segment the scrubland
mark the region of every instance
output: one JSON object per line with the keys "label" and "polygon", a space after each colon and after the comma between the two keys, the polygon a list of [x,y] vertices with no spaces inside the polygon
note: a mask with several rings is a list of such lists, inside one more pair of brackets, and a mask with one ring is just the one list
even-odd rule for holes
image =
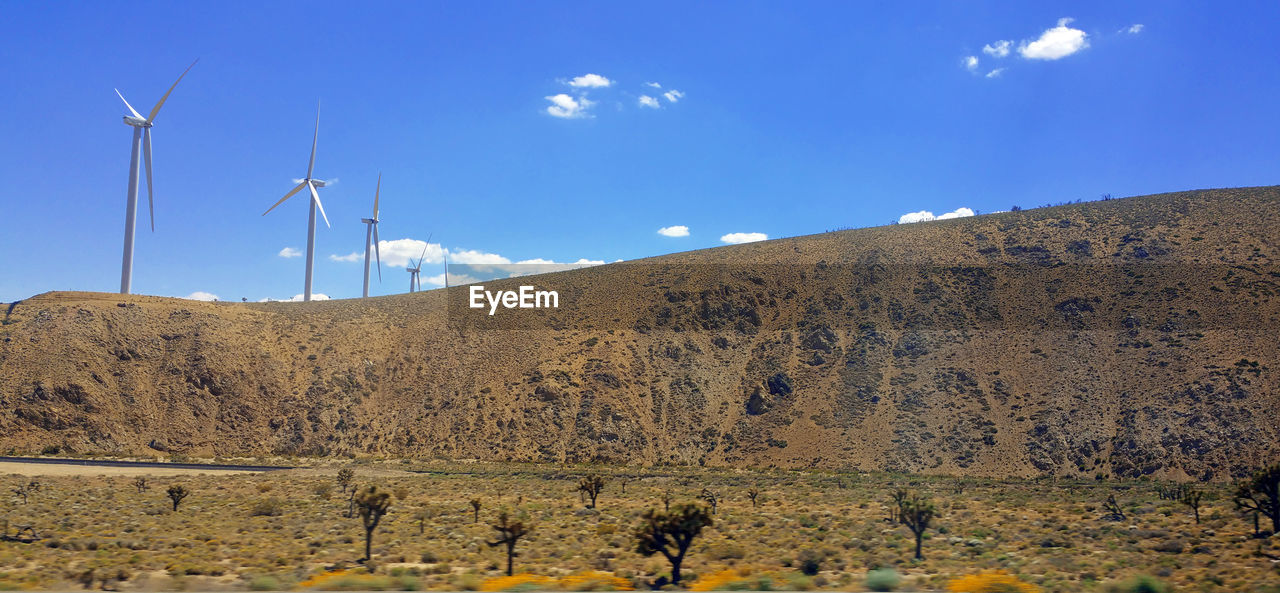
{"label": "scrubland", "polygon": [[[25,504],[13,490],[31,482],[28,476],[4,475],[3,515],[7,536],[28,525],[41,538],[31,543],[0,541],[0,589],[229,590],[324,589],[585,590],[644,589],[670,570],[663,557],[638,555],[632,533],[643,510],[700,498],[704,487],[720,497],[713,524],[696,539],[684,563],[682,589],[863,591],[895,584],[898,590],[943,590],[1003,582],[1022,588],[988,590],[1095,591],[1136,590],[1128,579],[1146,575],[1179,591],[1280,591],[1280,538],[1254,538],[1252,520],[1236,512],[1227,486],[1208,486],[1199,526],[1187,506],[1158,497],[1156,482],[1030,481],[810,472],[368,461],[263,474],[155,476],[141,490],[133,477],[108,475],[42,476]],[[334,481],[343,466],[356,469],[351,488],[372,485],[393,494],[390,511],[374,533],[372,562],[363,562],[364,534],[358,513],[347,516],[349,490]],[[924,537],[923,560],[913,560],[914,540],[907,528],[888,522],[891,494],[902,487],[932,499],[939,513]],[[492,523],[503,510],[532,528],[517,546],[514,577],[505,577],[505,550],[486,544],[496,538]],[[593,510],[577,491],[579,478],[601,474],[607,482]],[[165,491],[178,484],[192,492],[175,513]],[[1125,514],[1124,521],[1108,520],[1102,504],[1113,493]],[[756,506],[747,495],[750,489],[759,490]],[[478,522],[471,500],[481,501]]]}

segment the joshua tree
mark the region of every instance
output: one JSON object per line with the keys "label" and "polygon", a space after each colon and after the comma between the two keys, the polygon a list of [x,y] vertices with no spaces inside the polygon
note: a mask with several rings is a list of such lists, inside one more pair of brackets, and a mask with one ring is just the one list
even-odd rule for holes
{"label": "joshua tree", "polygon": [[890,515],[888,519],[891,524],[895,524],[900,522],[900,511],[908,495],[907,490],[899,488],[891,495],[892,501],[889,510]]}
{"label": "joshua tree", "polygon": [[756,508],[757,504],[757,500],[759,493],[758,489],[754,488],[750,488],[747,492],[748,497],[751,501],[753,508]]}
{"label": "joshua tree", "polygon": [[642,517],[642,521],[633,534],[637,541],[636,551],[646,557],[660,552],[672,565],[671,584],[678,585],[681,577],[680,573],[682,562],[693,540],[703,529],[713,524],[711,513],[706,507],[691,503],[680,503],[672,510],[660,512],[653,509],[647,510]]}
{"label": "joshua tree", "polygon": [[662,500],[664,507],[664,511],[670,511],[671,495],[670,490],[663,490]]}
{"label": "joshua tree", "polygon": [[167,495],[172,501],[174,512],[178,511],[180,503],[184,499],[189,496],[190,492],[185,486],[179,485],[172,485],[167,490]]}
{"label": "joshua tree", "polygon": [[595,508],[597,498],[604,486],[606,482],[603,477],[596,475],[592,475],[581,479],[578,486],[578,491],[591,498],[587,508]]}
{"label": "joshua tree", "polygon": [[338,471],[336,478],[336,482],[341,487],[343,495],[347,493],[347,489],[352,483],[356,473],[350,468],[343,468]]}
{"label": "joshua tree", "polygon": [[470,500],[470,504],[473,510],[473,523],[478,523],[478,515],[481,509],[481,502],[479,498],[474,498]]}
{"label": "joshua tree", "polygon": [[1204,493],[1202,490],[1189,486],[1185,486],[1180,489],[1178,501],[1190,507],[1194,515],[1196,524],[1200,524],[1200,518],[1199,511]]}
{"label": "joshua tree", "polygon": [[425,531],[425,522],[430,516],[429,510],[423,509],[416,512],[413,517],[419,524],[419,534],[422,535]]}
{"label": "joshua tree", "polygon": [[150,488],[146,476],[139,476],[133,480],[132,485],[137,490],[139,494],[143,494],[147,490]]}
{"label": "joshua tree", "polygon": [[507,563],[507,576],[513,576],[513,560],[517,555],[515,547],[519,539],[528,534],[529,530],[521,521],[510,519],[507,512],[503,511],[499,515],[498,522],[491,526],[501,535],[496,541],[486,542],[489,547],[496,547],[502,545],[506,545]]}
{"label": "joshua tree", "polygon": [[915,559],[923,561],[922,550],[922,540],[924,532],[929,528],[932,520],[936,515],[936,509],[932,502],[927,499],[922,499],[917,493],[912,493],[909,497],[905,497],[900,504],[898,513],[900,522],[911,530],[915,537]]}
{"label": "joshua tree", "polygon": [[38,492],[41,488],[41,484],[37,480],[32,480],[26,484],[22,484],[12,490],[14,493],[22,498],[23,504],[28,504],[28,497]]}
{"label": "joshua tree", "polygon": [[376,486],[372,485],[354,497],[365,530],[366,540],[364,561],[371,561],[371,542],[373,532],[388,510],[391,503],[391,496],[385,492],[378,492]]}
{"label": "joshua tree", "polygon": [[1239,484],[1234,496],[1234,501],[1237,508],[1243,511],[1251,511],[1271,519],[1272,525],[1272,533],[1280,533],[1280,462],[1256,473],[1251,479]]}
{"label": "joshua tree", "polygon": [[1107,512],[1106,519],[1114,521],[1125,521],[1125,515],[1113,494],[1109,494],[1108,498],[1104,504],[1104,508]]}
{"label": "joshua tree", "polygon": [[700,497],[708,503],[712,514],[716,513],[718,507],[719,495],[707,488],[705,488],[700,492]]}

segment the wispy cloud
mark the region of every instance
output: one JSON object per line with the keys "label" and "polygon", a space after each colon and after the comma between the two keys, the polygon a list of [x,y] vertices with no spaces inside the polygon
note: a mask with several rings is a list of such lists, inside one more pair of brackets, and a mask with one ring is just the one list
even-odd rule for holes
{"label": "wispy cloud", "polygon": [[648,95],[641,95],[638,99],[639,106],[643,107],[656,109],[660,107],[660,102],[655,98]]}
{"label": "wispy cloud", "polygon": [[1141,32],[1144,28],[1144,24],[1134,24],[1120,31],[1121,32],[1132,34],[1137,34]]}
{"label": "wispy cloud", "polygon": [[646,82],[645,85],[650,87],[653,88],[661,88],[661,84],[660,84],[656,82]]}
{"label": "wispy cloud", "polygon": [[364,253],[356,252],[352,252],[352,253],[345,255],[330,254],[328,257],[331,261],[338,262],[347,262],[345,263],[360,261]]}
{"label": "wispy cloud", "polygon": [[957,218],[974,216],[975,212],[971,209],[966,207],[962,207],[953,211],[935,216],[932,212],[925,210],[905,214],[900,217],[898,222],[903,224],[939,220],[945,220]]}
{"label": "wispy cloud", "polygon": [[298,249],[291,247],[285,247],[278,252],[278,256],[284,258],[293,258],[303,256],[302,252]]}
{"label": "wispy cloud", "polygon": [[1058,26],[1045,30],[1036,41],[1023,41],[1018,48],[1019,54],[1026,59],[1045,60],[1056,60],[1072,55],[1090,46],[1086,34],[1083,30],[1072,28],[1068,26],[1075,19],[1063,18],[1058,21]]}
{"label": "wispy cloud", "polygon": [[758,232],[736,232],[723,235],[720,237],[720,241],[727,244],[740,244],[768,240],[767,234]]}
{"label": "wispy cloud", "polygon": [[656,232],[659,234],[668,237],[685,237],[689,236],[689,228],[684,225],[676,225],[661,228]]}
{"label": "wispy cloud", "polygon": [[684,92],[677,90],[673,89],[662,94],[668,101],[673,103],[677,102],[685,96]]}
{"label": "wispy cloud", "polygon": [[572,87],[579,88],[603,88],[611,86],[615,82],[599,74],[589,73],[584,75],[573,78],[567,84]]}
{"label": "wispy cloud", "polygon": [[196,291],[182,298],[190,300],[205,301],[216,301],[220,298],[215,294],[202,291]]}
{"label": "wispy cloud", "polygon": [[966,56],[963,61],[964,67],[968,70],[972,72],[976,71],[979,65],[979,59],[975,56]]}
{"label": "wispy cloud", "polygon": [[995,78],[1000,76],[1006,69],[1002,67],[1001,68],[997,68],[990,71],[984,76],[987,78]]}
{"label": "wispy cloud", "polygon": [[984,46],[982,51],[986,54],[995,58],[1003,58],[1009,55],[1012,46],[1012,42],[1008,40],[1000,40]]}
{"label": "wispy cloud", "polygon": [[561,92],[560,94],[544,97],[553,104],[546,108],[546,112],[552,116],[567,119],[574,119],[591,117],[588,111],[595,103],[584,96],[575,98]]}

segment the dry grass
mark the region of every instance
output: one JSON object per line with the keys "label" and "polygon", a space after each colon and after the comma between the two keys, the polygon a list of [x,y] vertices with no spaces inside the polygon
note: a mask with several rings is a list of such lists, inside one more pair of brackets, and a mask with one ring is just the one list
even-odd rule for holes
{"label": "dry grass", "polygon": [[[611,476],[595,509],[585,509],[574,489],[587,469],[560,466],[363,464],[354,482],[401,492],[375,536],[373,572],[355,563],[364,550],[359,518],[347,518],[344,496],[317,497],[318,485],[332,481],[337,468],[254,475],[155,477],[152,490],[140,494],[121,476],[47,477],[29,505],[6,497],[2,517],[12,525],[31,524],[45,539],[35,544],[0,543],[0,589],[60,589],[109,586],[123,590],[190,589],[359,589],[572,590],[641,589],[669,569],[663,559],[635,554],[630,532],[644,508],[660,507],[663,491],[671,490],[674,500],[692,500],[708,485],[724,496],[714,523],[694,545],[685,563],[685,586],[700,589],[863,590],[867,570],[886,566],[905,575],[900,590],[941,590],[964,577],[998,569],[1044,591],[1099,591],[1136,575],[1152,575],[1182,591],[1276,591],[1265,587],[1280,581],[1278,563],[1256,553],[1280,555],[1280,541],[1250,539],[1251,526],[1237,516],[1218,490],[1196,526],[1186,508],[1158,499],[1151,483],[1053,483],[774,471],[591,469]],[[925,561],[912,562],[913,541],[907,529],[885,522],[890,491],[904,484],[932,494],[941,514],[924,545]],[[495,535],[489,524],[501,509],[522,517],[534,530],[517,548],[516,572],[531,575],[503,580],[504,551],[486,545]],[[1103,520],[1100,502],[1114,491],[1129,517],[1123,524]],[[193,492],[175,514],[162,491],[176,482]],[[472,523],[471,498],[483,500],[480,524]],[[759,506],[753,510],[746,490],[759,488]],[[6,493],[19,477],[0,478]],[[619,490],[623,473],[630,476],[625,495]],[[427,516],[420,535],[417,517]]]}

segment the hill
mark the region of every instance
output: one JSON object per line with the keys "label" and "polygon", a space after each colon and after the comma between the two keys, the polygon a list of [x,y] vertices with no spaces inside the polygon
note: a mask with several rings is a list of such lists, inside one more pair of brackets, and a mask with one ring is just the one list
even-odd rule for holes
{"label": "hill", "polygon": [[488,289],[529,284],[559,292],[560,308],[485,313],[466,307],[468,287],[376,298],[306,303],[206,303],[166,298],[93,293],[45,293],[10,306],[0,329],[0,451],[37,452],[50,444],[75,453],[220,455],[285,454],[327,456],[362,454],[495,460],[806,467],[1001,476],[1050,475],[1227,479],[1280,455],[1277,378],[1280,268],[1276,267],[1280,187],[1172,193],[933,222],[860,229],[697,251],[487,284]]}

